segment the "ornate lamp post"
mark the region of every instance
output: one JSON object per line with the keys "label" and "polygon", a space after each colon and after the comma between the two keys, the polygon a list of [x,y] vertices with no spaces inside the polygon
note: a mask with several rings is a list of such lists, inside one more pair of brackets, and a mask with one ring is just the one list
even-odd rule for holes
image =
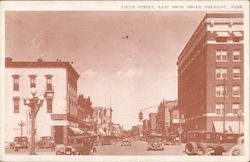
{"label": "ornate lamp post", "polygon": [[28,98],[24,98],[23,101],[24,101],[24,105],[28,106],[30,109],[31,126],[31,144],[30,155],[36,155],[35,150],[35,133],[36,135],[35,122],[36,116],[39,110],[42,105],[44,100],[43,97],[40,97],[40,98],[36,96],[36,92],[37,92],[36,88],[32,87],[30,91],[31,93],[31,94]]}
{"label": "ornate lamp post", "polygon": [[21,130],[21,136],[23,136],[23,126],[25,126],[25,123],[22,121],[17,124],[20,126]]}

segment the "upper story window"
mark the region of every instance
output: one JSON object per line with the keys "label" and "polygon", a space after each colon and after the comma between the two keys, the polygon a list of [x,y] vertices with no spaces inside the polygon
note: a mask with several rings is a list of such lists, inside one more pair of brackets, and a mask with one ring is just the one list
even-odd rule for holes
{"label": "upper story window", "polygon": [[225,68],[216,68],[216,79],[227,79],[227,69]]}
{"label": "upper story window", "polygon": [[236,115],[239,114],[240,106],[240,104],[238,103],[233,103],[232,106],[232,113]]}
{"label": "upper story window", "polygon": [[232,96],[235,97],[240,97],[240,86],[233,86],[232,89]]}
{"label": "upper story window", "polygon": [[225,94],[224,91],[224,86],[220,85],[215,87],[215,90],[216,94],[215,92],[216,97],[224,97],[224,95],[227,96],[227,88],[225,85]]}
{"label": "upper story window", "polygon": [[229,34],[228,32],[224,31],[219,31],[217,32],[216,33],[216,41],[219,42],[226,42],[228,40]]}
{"label": "upper story window", "polygon": [[30,79],[30,88],[36,88],[36,79],[37,75],[29,75]]}
{"label": "upper story window", "polygon": [[[224,104],[222,103],[216,103],[215,107],[215,111],[217,115],[222,115],[224,112]],[[225,104],[225,107],[227,107],[227,104]]]}
{"label": "upper story window", "polygon": [[240,61],[240,50],[233,50],[233,61],[238,62],[236,61]]}
{"label": "upper story window", "polygon": [[240,79],[240,68],[233,68],[233,79]]}
{"label": "upper story window", "polygon": [[15,75],[17,74],[13,75],[12,74],[13,80],[13,90],[15,91],[19,91],[19,79],[20,75]]}
{"label": "upper story window", "polygon": [[227,50],[217,50],[216,53],[216,61],[219,62],[227,62],[228,59],[227,54],[228,54]]}
{"label": "upper story window", "polygon": [[52,87],[52,79],[53,75],[45,75],[46,79],[47,79],[46,82],[46,90],[48,91],[52,91],[53,90]]}
{"label": "upper story window", "polygon": [[19,113],[19,106],[20,98],[16,96],[14,97],[13,98],[14,112],[15,113]]}
{"label": "upper story window", "polygon": [[47,113],[52,113],[52,99],[48,99],[46,100],[47,102]]}
{"label": "upper story window", "polygon": [[238,42],[242,39],[243,35],[242,32],[238,31],[234,31],[233,34],[233,40],[234,42]]}

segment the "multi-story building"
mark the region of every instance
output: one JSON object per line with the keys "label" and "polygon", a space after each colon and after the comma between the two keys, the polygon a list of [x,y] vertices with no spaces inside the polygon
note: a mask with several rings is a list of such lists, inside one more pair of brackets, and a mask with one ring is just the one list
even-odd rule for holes
{"label": "multi-story building", "polygon": [[30,88],[36,88],[37,92],[37,96],[44,96],[45,99],[36,117],[36,139],[42,136],[51,136],[57,144],[62,143],[68,143],[68,137],[73,133],[82,132],[79,128],[78,118],[77,89],[77,82],[79,75],[69,62],[55,61],[48,62],[41,59],[34,61],[14,61],[10,58],[6,58],[5,65],[5,118],[5,135],[6,141],[13,141],[15,136],[20,136],[20,128],[18,124],[22,121],[25,123],[24,127],[23,135],[30,137],[31,132],[29,115],[30,111],[29,107],[24,105],[23,98],[28,97],[30,94]]}
{"label": "multi-story building", "polygon": [[146,136],[149,134],[149,120],[148,119],[144,119],[143,122],[143,135]]}
{"label": "multi-story building", "polygon": [[243,13],[207,13],[184,48],[178,58],[177,64],[178,66],[178,102],[181,113],[185,114],[186,122],[186,128],[190,130],[202,130],[223,132],[223,128],[229,132],[242,132],[243,130],[244,107],[243,102],[244,87],[243,80],[243,64],[244,60],[243,51]]}
{"label": "multi-story building", "polygon": [[84,97],[81,93],[78,97],[78,107],[79,105],[78,112],[79,125],[80,129],[81,129],[85,131],[93,131],[95,126],[95,123],[93,119],[93,113],[94,111],[92,107],[92,103],[90,99],[90,97]]}
{"label": "multi-story building", "polygon": [[131,127],[132,135],[133,137],[134,135],[134,137],[139,135],[139,129],[137,125]]}
{"label": "multi-story building", "polygon": [[179,108],[177,104],[176,106],[172,107],[172,109],[170,111],[170,130],[172,134],[178,135],[182,133],[183,133],[184,129],[183,127],[185,122],[184,115],[182,114],[180,114]]}
{"label": "multi-story building", "polygon": [[113,123],[112,126],[112,130],[111,135],[117,137],[121,137],[123,134],[123,129],[121,125],[119,124],[117,124]]}
{"label": "multi-story building", "polygon": [[163,100],[159,105],[158,107],[156,123],[156,127],[157,133],[161,133],[162,135],[167,136],[169,134],[169,130],[171,122],[171,113],[172,107],[176,106],[178,104],[177,101],[178,100],[171,101]]}
{"label": "multi-story building", "polygon": [[94,107],[93,110],[94,108],[93,117],[95,119],[92,119],[96,122],[97,134],[100,135],[104,136],[105,135],[111,135],[112,127],[112,110],[111,108],[101,107]]}
{"label": "multi-story building", "polygon": [[156,121],[157,113],[149,113],[149,133],[156,133],[156,123],[157,125]]}

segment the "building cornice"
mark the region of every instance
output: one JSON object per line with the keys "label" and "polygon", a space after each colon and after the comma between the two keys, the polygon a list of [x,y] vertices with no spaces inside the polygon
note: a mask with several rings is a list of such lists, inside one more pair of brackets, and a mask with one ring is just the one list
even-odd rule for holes
{"label": "building cornice", "polygon": [[69,62],[63,61],[53,61],[47,62],[49,61],[43,61],[39,59],[37,60],[39,61],[12,61],[12,59],[10,58],[6,58],[5,61],[5,68],[63,68],[67,69],[68,72],[72,74],[77,79],[78,79],[80,75],[77,72]]}

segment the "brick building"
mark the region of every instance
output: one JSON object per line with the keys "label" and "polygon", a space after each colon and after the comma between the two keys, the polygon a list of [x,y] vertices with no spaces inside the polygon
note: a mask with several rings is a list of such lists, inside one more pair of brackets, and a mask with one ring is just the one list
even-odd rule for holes
{"label": "brick building", "polygon": [[157,113],[150,113],[149,116],[149,120],[148,124],[149,128],[149,133],[156,133],[156,123],[157,125],[156,121]]}
{"label": "brick building", "polygon": [[171,101],[164,100],[159,104],[158,108],[156,122],[156,127],[157,133],[160,133],[165,136],[168,136],[169,132],[169,130],[171,122],[171,112],[172,108],[178,104],[177,100]]}
{"label": "brick building", "polygon": [[[244,111],[243,100],[244,89],[243,80],[243,64],[244,60],[243,51],[243,13],[207,13],[184,48],[178,58],[177,64],[178,66],[178,102],[181,113],[185,115],[186,121],[186,128],[190,130],[202,130],[222,132],[223,130],[223,119],[225,116],[225,130],[228,132],[243,132],[243,126]],[[225,90],[225,99],[224,96],[224,88]],[[224,104],[225,106],[225,115],[224,112]]]}

